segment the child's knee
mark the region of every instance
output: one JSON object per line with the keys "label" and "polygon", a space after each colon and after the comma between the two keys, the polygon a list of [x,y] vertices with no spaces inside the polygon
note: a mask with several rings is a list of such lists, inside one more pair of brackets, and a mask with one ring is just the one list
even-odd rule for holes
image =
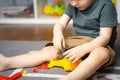
{"label": "child's knee", "polygon": [[56,49],[52,46],[48,46],[46,47],[42,50],[46,53],[48,53],[49,57],[55,59],[59,58],[58,57],[58,53],[57,49]]}
{"label": "child's knee", "polygon": [[95,49],[91,52],[91,55],[95,56],[99,61],[103,61],[107,62],[110,58],[110,53],[109,49],[103,47],[99,47]]}

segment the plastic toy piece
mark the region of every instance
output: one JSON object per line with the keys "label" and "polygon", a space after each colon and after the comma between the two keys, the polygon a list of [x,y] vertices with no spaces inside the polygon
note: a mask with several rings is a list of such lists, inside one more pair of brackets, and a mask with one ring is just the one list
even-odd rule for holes
{"label": "plastic toy piece", "polygon": [[46,5],[44,8],[43,12],[46,14],[53,14],[54,12],[54,7],[50,5]]}
{"label": "plastic toy piece", "polygon": [[33,70],[34,73],[37,73],[38,71],[38,69],[44,69],[48,70],[49,69],[48,65],[44,63],[44,64],[39,65],[41,66],[36,66]]}
{"label": "plastic toy piece", "polygon": [[38,69],[36,68],[34,68],[33,71],[34,73],[38,73]]}
{"label": "plastic toy piece", "polygon": [[19,72],[15,74],[10,77],[8,77],[0,75],[0,80],[15,80],[21,77],[22,76],[22,72]]}
{"label": "plastic toy piece", "polygon": [[11,78],[15,80],[16,79],[20,78],[22,76],[22,72],[19,72],[15,74],[10,77]]}
{"label": "plastic toy piece", "polygon": [[28,71],[26,70],[24,70],[23,73],[25,75],[27,75]]}
{"label": "plastic toy piece", "polygon": [[48,65],[49,69],[50,68],[57,66],[55,67],[61,67],[66,71],[71,71],[75,69],[80,63],[82,60],[81,59],[74,63],[72,63],[72,61],[67,60],[69,59],[64,58],[60,60],[50,59],[50,63]]}
{"label": "plastic toy piece", "polygon": [[43,10],[44,14],[56,16],[61,16],[64,12],[66,8],[65,4],[61,1],[63,0],[56,0],[56,1],[55,5],[51,5],[47,4],[44,8]]}
{"label": "plastic toy piece", "polygon": [[53,15],[54,16],[59,16],[59,14],[55,12]]}
{"label": "plastic toy piece", "polygon": [[56,0],[56,2],[62,2],[62,0]]}
{"label": "plastic toy piece", "polygon": [[45,64],[40,64],[42,65],[35,67],[38,69],[44,69],[48,70],[49,69],[48,65],[44,63]]}

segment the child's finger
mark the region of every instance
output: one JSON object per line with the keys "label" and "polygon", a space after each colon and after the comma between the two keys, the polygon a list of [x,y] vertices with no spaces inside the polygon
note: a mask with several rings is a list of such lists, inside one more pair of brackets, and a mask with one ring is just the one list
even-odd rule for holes
{"label": "child's finger", "polygon": [[75,58],[76,57],[72,56],[67,60],[73,61]]}
{"label": "child's finger", "polygon": [[61,46],[60,48],[61,44],[55,42],[54,45],[54,46],[59,52],[61,50]]}
{"label": "child's finger", "polygon": [[75,58],[75,61],[74,59],[72,63],[74,63],[79,60],[79,58]]}
{"label": "child's finger", "polygon": [[68,54],[64,57],[67,58],[73,57],[72,56],[72,54]]}
{"label": "child's finger", "polygon": [[65,52],[64,51],[63,56],[65,56],[70,53],[70,50],[69,50]]}

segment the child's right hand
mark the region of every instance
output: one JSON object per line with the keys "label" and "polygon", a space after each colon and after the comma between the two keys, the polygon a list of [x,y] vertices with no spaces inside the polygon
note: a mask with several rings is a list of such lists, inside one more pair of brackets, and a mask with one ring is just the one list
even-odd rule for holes
{"label": "child's right hand", "polygon": [[58,23],[55,24],[53,31],[53,36],[54,34],[53,39],[53,43],[55,48],[59,51],[61,51],[63,47],[64,49],[65,47],[65,40],[63,35],[63,31],[67,26],[69,22],[71,19],[68,15],[64,14],[63,14],[60,19]]}
{"label": "child's right hand", "polygon": [[55,48],[59,51],[61,51],[63,47],[64,49],[65,47],[65,41],[62,31],[56,31],[53,38],[53,43]]}

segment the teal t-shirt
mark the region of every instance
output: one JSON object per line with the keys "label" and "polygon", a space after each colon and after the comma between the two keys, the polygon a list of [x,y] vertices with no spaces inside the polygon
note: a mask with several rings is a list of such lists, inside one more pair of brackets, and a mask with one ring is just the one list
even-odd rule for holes
{"label": "teal t-shirt", "polygon": [[75,30],[76,36],[89,36],[95,38],[98,36],[99,36],[100,28],[106,27],[110,27],[113,28],[113,31],[111,39],[109,43],[109,45],[113,48],[114,43],[116,38],[116,28],[118,24],[117,17],[117,15],[115,7],[111,0],[94,0],[93,4],[86,9],[82,11],[78,9],[77,8],[72,6],[69,3],[67,8],[67,10],[66,8],[65,14],[69,16],[73,21],[73,26]]}

